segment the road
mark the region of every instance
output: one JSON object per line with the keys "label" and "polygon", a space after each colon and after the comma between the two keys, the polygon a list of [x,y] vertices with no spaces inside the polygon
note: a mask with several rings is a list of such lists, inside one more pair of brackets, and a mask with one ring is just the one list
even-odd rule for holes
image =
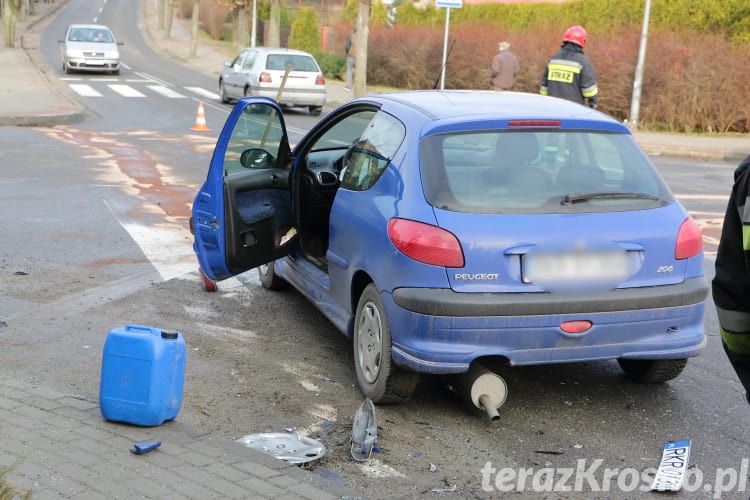
{"label": "road", "polygon": [[[705,353],[689,362],[681,377],[661,386],[640,386],[625,379],[615,362],[497,369],[509,383],[509,396],[497,423],[466,407],[444,378],[423,378],[414,398],[401,406],[377,408],[380,452],[362,465],[349,457],[348,438],[353,416],[362,399],[352,367],[350,343],[307,302],[294,292],[272,293],[261,288],[254,271],[220,284],[217,293],[206,293],[200,287],[187,224],[192,196],[205,176],[217,130],[231,107],[205,100],[211,133],[192,133],[196,103],[205,99],[187,88],[214,89],[213,79],[159,59],[143,44],[125,0],[109,0],[102,12],[82,0],[75,0],[42,35],[42,50],[59,78],[71,83],[59,68],[57,39],[67,23],[99,19],[124,34],[123,60],[127,65],[116,83],[108,77],[79,75],[76,82],[99,90],[102,96],[76,96],[91,112],[81,125],[49,128],[13,128],[1,129],[3,174],[0,186],[4,206],[0,226],[0,278],[5,286],[0,301],[1,370],[45,383],[63,391],[97,402],[102,348],[108,330],[132,323],[179,329],[185,334],[188,351],[183,407],[178,417],[232,439],[256,432],[293,430],[323,440],[329,451],[320,469],[374,498],[452,497],[497,498],[506,485],[530,498],[605,498],[662,497],[631,489],[646,484],[648,468],[657,466],[664,442],[692,438],[692,493],[682,491],[677,498],[713,497],[717,486],[732,490],[720,498],[747,498],[748,494],[728,487],[732,469],[738,474],[748,454],[748,409],[737,381],[721,349],[714,309],[709,297],[705,318],[709,341]],[[674,192],[707,230],[705,274],[711,278],[715,244],[735,164],[653,157]],[[293,133],[301,133],[315,121],[304,114],[290,116]],[[145,97],[128,97],[112,90],[113,83],[138,88]],[[574,486],[577,479],[586,493],[545,492],[548,486]],[[169,88],[186,97],[179,98],[149,91],[152,85]],[[565,470],[580,468],[567,482],[560,482]]]}

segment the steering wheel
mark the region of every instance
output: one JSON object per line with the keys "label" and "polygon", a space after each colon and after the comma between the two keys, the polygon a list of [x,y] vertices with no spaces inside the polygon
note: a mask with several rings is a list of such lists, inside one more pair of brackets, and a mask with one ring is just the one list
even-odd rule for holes
{"label": "steering wheel", "polygon": [[276,160],[274,156],[264,149],[260,148],[250,148],[243,151],[240,158],[241,165],[246,168],[260,169],[275,168]]}

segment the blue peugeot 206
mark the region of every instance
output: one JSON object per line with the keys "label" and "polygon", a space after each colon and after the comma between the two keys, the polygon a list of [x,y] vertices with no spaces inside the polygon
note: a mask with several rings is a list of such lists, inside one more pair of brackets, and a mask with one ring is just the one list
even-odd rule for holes
{"label": "blue peugeot 206", "polygon": [[203,274],[212,280],[222,280],[256,267],[266,289],[296,288],[352,341],[357,381],[364,395],[379,404],[405,401],[415,390],[419,374],[460,374],[485,361],[513,366],[615,359],[627,375],[638,382],[655,383],[673,379],[705,345],[703,319],[708,283],[703,272],[703,247],[700,229],[676,199],[625,125],[596,110],[556,98],[512,92],[430,90],[388,93],[357,98],[328,113],[291,149],[280,105],[262,97],[239,99],[217,141],[206,180],[194,200],[191,222],[195,249]]}

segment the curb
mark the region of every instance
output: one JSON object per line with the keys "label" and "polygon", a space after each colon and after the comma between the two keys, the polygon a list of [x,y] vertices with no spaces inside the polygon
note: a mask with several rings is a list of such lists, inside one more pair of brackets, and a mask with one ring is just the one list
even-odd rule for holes
{"label": "curb", "polygon": [[687,147],[671,146],[663,146],[645,143],[640,143],[641,148],[648,154],[654,156],[665,156],[717,161],[735,162],[739,162],[745,159],[749,154],[740,151],[726,150],[711,151],[709,150],[695,150]]}

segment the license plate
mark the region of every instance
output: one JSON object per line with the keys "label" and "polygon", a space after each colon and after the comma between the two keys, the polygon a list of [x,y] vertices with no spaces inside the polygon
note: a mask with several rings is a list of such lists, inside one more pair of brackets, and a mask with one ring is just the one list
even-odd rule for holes
{"label": "license plate", "polygon": [[691,443],[690,439],[683,441],[666,443],[663,448],[663,454],[651,487],[652,491],[670,491],[675,492],[681,489],[688,468]]}
{"label": "license plate", "polygon": [[100,66],[104,65],[104,62],[100,60],[92,59],[86,59],[85,61],[86,65],[91,66]]}
{"label": "license plate", "polygon": [[524,259],[524,281],[534,283],[544,283],[599,282],[603,281],[616,283],[627,278],[629,269],[627,251],[603,251],[599,252],[538,253],[530,253]]}

